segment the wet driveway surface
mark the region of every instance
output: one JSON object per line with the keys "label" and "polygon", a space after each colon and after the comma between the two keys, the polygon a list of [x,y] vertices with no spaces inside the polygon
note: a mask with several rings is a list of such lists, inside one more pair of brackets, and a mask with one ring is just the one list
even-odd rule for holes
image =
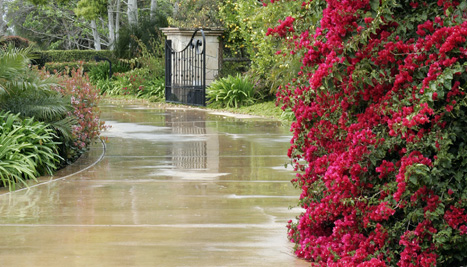
{"label": "wet driveway surface", "polygon": [[[113,127],[104,133],[109,139],[104,156],[101,144],[96,145],[81,161],[60,173],[62,178],[10,194],[0,191],[0,266],[256,266],[306,266],[310,265],[293,257],[292,246],[286,238],[286,222],[301,212],[296,208],[288,209],[296,204],[299,193],[289,182],[294,174],[283,166],[287,161],[286,153],[290,138],[288,128],[279,122],[253,118],[242,119],[212,114],[198,110],[148,108],[141,105],[125,105],[108,102],[102,106],[104,120]],[[81,172],[69,175],[102,157],[98,163]]]}

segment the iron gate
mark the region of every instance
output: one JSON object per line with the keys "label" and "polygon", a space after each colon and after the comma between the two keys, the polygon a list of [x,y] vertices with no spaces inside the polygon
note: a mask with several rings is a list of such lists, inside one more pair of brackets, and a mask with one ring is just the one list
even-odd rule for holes
{"label": "iron gate", "polygon": [[[165,51],[165,62],[166,66],[165,83],[165,94],[166,102],[179,103],[191,105],[205,106],[206,104],[205,90],[206,86],[206,45],[205,36],[203,30],[197,29],[193,34],[187,46],[181,52],[175,51],[172,47],[172,40],[166,40]],[[198,31],[201,33],[202,40],[195,38]]]}

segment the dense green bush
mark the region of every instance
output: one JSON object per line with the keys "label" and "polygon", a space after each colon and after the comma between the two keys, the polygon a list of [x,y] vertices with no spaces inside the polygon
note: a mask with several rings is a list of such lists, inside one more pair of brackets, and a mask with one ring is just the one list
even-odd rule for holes
{"label": "dense green bush", "polygon": [[107,58],[113,62],[117,61],[114,56],[113,51],[107,50],[95,51],[97,50],[51,50],[47,51],[34,51],[34,63],[40,66],[44,66],[48,62],[55,62],[53,63],[62,62],[74,62],[83,61],[88,62],[95,61],[95,57]]}
{"label": "dense green bush", "polygon": [[165,99],[165,79],[163,78],[155,78],[157,79],[148,80],[141,89],[141,90],[137,92],[137,97],[148,99],[151,101],[164,101]]}
{"label": "dense green bush", "polygon": [[55,84],[51,79],[42,79],[36,70],[32,70],[28,67],[29,61],[28,54],[31,49],[22,49],[10,48],[5,50],[0,50],[0,110],[7,111],[20,114],[21,118],[33,117],[39,121],[45,122],[52,126],[57,132],[59,139],[69,140],[71,133],[71,128],[73,121],[67,116],[67,112],[71,110],[70,98],[65,97],[51,89]]}
{"label": "dense green bush", "polygon": [[148,69],[144,68],[139,68],[123,73],[115,73],[111,80],[102,79],[95,82],[96,86],[100,91],[101,94],[114,95],[130,95],[151,100],[152,101],[161,101],[165,99],[165,84],[164,78],[153,77]]}
{"label": "dense green bush", "polygon": [[[280,58],[274,55],[280,51],[287,51],[287,45],[274,38],[265,37],[269,27],[274,27],[279,20],[283,20],[284,16],[288,16],[299,13],[302,8],[302,1],[281,1],[277,2],[273,5],[268,5],[264,6],[260,1],[254,0],[238,0],[236,1],[222,1],[219,5],[219,14],[226,30],[223,36],[223,41],[225,45],[224,52],[224,57],[242,58],[246,57],[250,59],[251,63],[248,69],[248,74],[255,83],[255,90],[265,96],[270,95],[274,96],[281,85],[286,81],[291,80],[296,73],[300,70],[300,61],[294,60],[294,55],[284,53]],[[293,25],[298,29],[305,27],[309,24]],[[224,63],[229,67],[230,63]]]}
{"label": "dense green bush", "polygon": [[124,25],[119,32],[119,38],[116,43],[115,54],[117,58],[131,59],[136,58],[141,56],[141,44],[145,47],[147,47],[149,52],[156,57],[162,58],[164,50],[160,50],[159,47],[164,47],[165,39],[158,27],[168,27],[166,16],[160,15],[155,23],[147,19],[142,19],[138,21],[138,27],[132,28],[128,25]]}
{"label": "dense green bush", "polygon": [[[110,67],[108,62],[99,62],[99,64],[93,65],[91,65],[87,70],[85,66],[84,67],[84,72],[86,72],[89,77],[90,81],[95,84],[96,82],[101,80],[105,80],[109,78],[109,71]],[[122,61],[118,61],[114,64],[112,64],[112,74],[115,73],[120,73],[130,71],[130,67],[129,64],[121,62]]]}
{"label": "dense green bush", "polygon": [[217,105],[221,107],[232,107],[247,106],[253,104],[255,101],[254,92],[254,88],[253,84],[249,81],[248,77],[238,74],[235,76],[229,76],[215,81],[208,87],[207,92],[207,98],[213,105]]}
{"label": "dense green bush", "polygon": [[104,62],[99,62],[91,61],[87,62],[81,61],[74,61],[72,62],[49,62],[45,63],[44,67],[46,71],[48,71],[52,73],[65,73],[69,74],[73,68],[74,69],[83,68],[84,72],[88,72],[97,67],[98,68],[104,68],[104,66],[107,66],[107,76],[108,74],[108,69],[109,71],[108,63]]}
{"label": "dense green bush", "polygon": [[13,115],[9,113],[0,112],[0,178],[3,185],[11,190],[15,190],[17,184],[21,184],[27,186],[26,180],[31,179],[36,180],[36,177],[47,173],[50,174],[55,170],[60,160],[57,151],[57,143],[53,141],[56,137],[53,130],[48,127],[45,123],[35,121],[31,118],[26,119],[22,119],[17,115]]}

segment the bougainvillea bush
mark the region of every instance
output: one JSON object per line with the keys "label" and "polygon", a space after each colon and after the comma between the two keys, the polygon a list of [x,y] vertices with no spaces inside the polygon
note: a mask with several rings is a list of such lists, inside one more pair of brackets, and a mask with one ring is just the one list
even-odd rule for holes
{"label": "bougainvillea bush", "polygon": [[[467,261],[467,105],[465,92],[467,84],[467,1],[328,0],[300,1],[302,10],[280,21],[278,26],[269,30],[267,34],[283,39],[289,48],[277,53],[291,55],[301,62],[301,71],[279,93],[280,100],[294,111],[296,119],[292,126],[293,136],[289,155],[298,174],[293,183],[302,190],[299,204],[306,210],[288,225],[288,236],[295,245],[296,255],[311,261],[313,266],[459,266]],[[304,25],[308,25],[306,30],[296,30]],[[263,4],[275,4],[273,0]]]}

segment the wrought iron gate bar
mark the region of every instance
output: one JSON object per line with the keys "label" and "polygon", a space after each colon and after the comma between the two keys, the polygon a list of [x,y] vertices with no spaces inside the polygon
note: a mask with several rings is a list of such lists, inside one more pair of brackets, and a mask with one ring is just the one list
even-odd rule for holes
{"label": "wrought iron gate bar", "polygon": [[[206,83],[206,44],[205,35],[202,29],[196,29],[189,42],[183,50],[178,52],[173,49],[171,40],[166,40],[165,51],[165,61],[166,71],[165,75],[166,85],[165,90],[166,102],[179,103],[191,105],[204,106],[206,105],[205,97]],[[201,33],[202,40],[195,38],[198,31]]]}

